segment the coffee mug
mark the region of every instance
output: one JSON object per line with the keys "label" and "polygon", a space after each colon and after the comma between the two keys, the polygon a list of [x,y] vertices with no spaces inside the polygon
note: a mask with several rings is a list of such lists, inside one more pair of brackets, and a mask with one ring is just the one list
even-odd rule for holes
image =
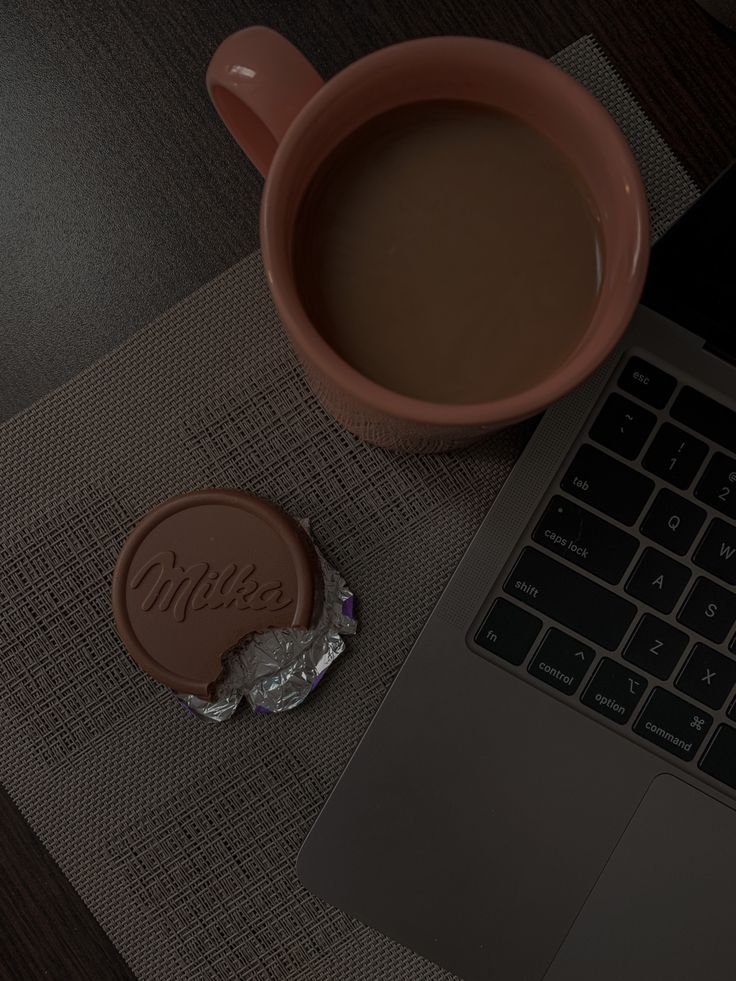
{"label": "coffee mug", "polygon": [[[642,292],[649,251],[648,211],[640,174],[625,139],[601,104],[572,78],[543,58],[504,43],[470,37],[437,37],[404,42],[364,56],[325,83],[303,55],[282,36],[265,27],[252,27],[231,35],[218,47],[207,70],[207,87],[214,106],[237,142],[266,178],[261,208],[260,231],[263,260],[271,293],[284,326],[305,369],[311,387],[326,409],[355,436],[384,447],[412,452],[433,452],[467,445],[496,430],[536,414],[582,382],[604,360],[624,332]],[[389,390],[360,373],[335,352],[306,313],[296,285],[292,262],[293,233],[300,203],[317,168],[358,126],[393,108],[432,100],[461,100],[500,109],[527,123],[562,150],[586,185],[599,216],[604,268],[598,298],[582,340],[564,363],[528,390],[487,402],[470,404],[436,404]]]}

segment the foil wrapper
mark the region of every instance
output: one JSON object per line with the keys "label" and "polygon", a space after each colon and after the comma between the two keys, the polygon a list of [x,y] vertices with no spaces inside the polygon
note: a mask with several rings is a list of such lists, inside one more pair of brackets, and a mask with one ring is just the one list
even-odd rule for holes
{"label": "foil wrapper", "polygon": [[222,722],[230,718],[244,697],[255,712],[283,712],[297,707],[321,681],[328,668],[346,650],[344,637],[355,634],[357,627],[354,611],[354,597],[341,575],[318,553],[324,586],[323,606],[319,619],[311,629],[292,628],[272,630],[250,636],[237,645],[226,655],[224,673],[217,686],[214,701],[207,701],[197,696],[177,692],[178,699],[193,713],[209,721]]}

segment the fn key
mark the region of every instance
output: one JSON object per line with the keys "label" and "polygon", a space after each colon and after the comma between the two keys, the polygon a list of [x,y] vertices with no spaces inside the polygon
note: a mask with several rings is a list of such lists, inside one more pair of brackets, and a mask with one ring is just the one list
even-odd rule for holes
{"label": "fn key", "polygon": [[476,643],[487,651],[517,666],[522,663],[541,629],[541,620],[503,598],[497,597],[475,636]]}

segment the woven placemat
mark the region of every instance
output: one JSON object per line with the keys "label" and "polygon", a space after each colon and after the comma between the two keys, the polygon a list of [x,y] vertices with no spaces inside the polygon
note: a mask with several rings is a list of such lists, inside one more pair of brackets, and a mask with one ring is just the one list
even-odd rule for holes
{"label": "woven placemat", "polygon": [[[195,293],[105,359],[0,429],[3,478],[0,488],[0,754],[2,778],[15,802],[138,976],[146,981],[443,980],[448,974],[310,896],[294,876],[296,852],[450,574],[520,451],[526,430],[507,430],[481,446],[451,455],[413,458],[391,454],[358,442],[329,419],[310,394],[271,305],[256,252]],[[357,593],[361,630],[319,691],[291,715],[258,717],[244,711],[219,727],[186,716],[172,695],[135,668],[116,637],[109,602],[111,572],[122,541],[138,516],[168,495],[211,484],[241,487],[275,500],[294,515],[311,517],[316,540]],[[695,198],[698,191],[590,37],[571,45],[553,59],[599,96],[625,132],[641,164],[650,199],[654,234],[660,234]]]}

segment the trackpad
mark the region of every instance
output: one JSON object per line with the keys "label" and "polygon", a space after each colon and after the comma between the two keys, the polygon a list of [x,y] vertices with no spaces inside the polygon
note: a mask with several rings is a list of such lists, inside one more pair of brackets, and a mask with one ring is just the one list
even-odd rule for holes
{"label": "trackpad", "polygon": [[547,981],[651,981],[656,978],[671,981],[733,981],[736,974],[736,812],[680,780],[665,774],[653,781],[543,980]]}

